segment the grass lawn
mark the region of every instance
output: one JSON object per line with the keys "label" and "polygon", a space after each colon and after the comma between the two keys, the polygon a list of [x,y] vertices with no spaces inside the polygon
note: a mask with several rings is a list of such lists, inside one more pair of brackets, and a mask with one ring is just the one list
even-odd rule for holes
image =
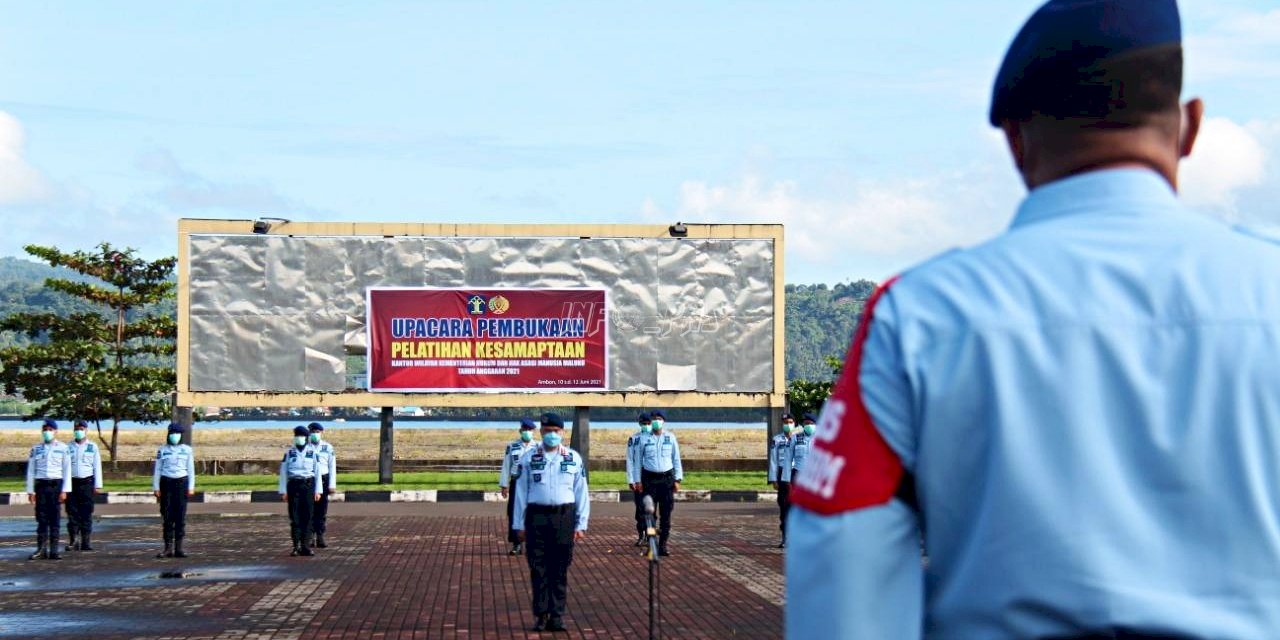
{"label": "grass lawn", "polygon": [[[339,490],[359,491],[366,490],[450,489],[473,490],[497,490],[496,473],[482,471],[434,471],[395,473],[395,482],[389,485],[378,484],[376,472],[339,473],[338,482]],[[769,490],[763,473],[749,472],[689,472],[681,489],[694,490]],[[274,475],[197,475],[197,491],[273,490],[278,487],[278,477]],[[596,490],[616,490],[626,488],[625,473],[620,471],[597,471],[590,474],[590,487]],[[152,480],[148,477],[137,477],[123,480],[109,480],[104,483],[106,491],[150,491]],[[0,492],[21,492],[25,490],[25,480],[12,478],[0,478]]]}

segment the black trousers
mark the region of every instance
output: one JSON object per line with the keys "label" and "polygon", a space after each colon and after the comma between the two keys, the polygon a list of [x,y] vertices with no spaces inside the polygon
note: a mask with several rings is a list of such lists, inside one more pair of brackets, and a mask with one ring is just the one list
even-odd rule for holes
{"label": "black trousers", "polygon": [[507,508],[508,530],[507,541],[513,545],[519,542],[513,521],[514,515],[515,485],[515,479],[511,478],[508,487]]}
{"label": "black trousers", "polygon": [[636,531],[639,536],[643,536],[646,530],[645,521],[645,514],[643,504],[643,500],[644,492],[633,491],[633,500],[635,509],[634,514],[636,525]]}
{"label": "black trousers", "polygon": [[535,616],[547,615],[554,619],[562,617],[565,610],[568,570],[573,558],[574,536],[576,521],[576,506],[572,504],[553,506],[529,504],[526,511],[525,523],[527,560],[529,564],[532,590],[532,609]]}
{"label": "black trousers", "polygon": [[312,532],[323,535],[326,531],[327,512],[329,504],[328,479],[328,475],[322,475],[321,480],[322,496],[319,502],[315,502],[313,507],[312,524]]}
{"label": "black trousers", "polygon": [[674,474],[670,472],[658,473],[647,471],[642,471],[641,481],[643,486],[643,494],[651,497],[656,505],[659,522],[659,535],[660,545],[665,545],[670,534],[671,524],[671,516],[674,505]]}
{"label": "black trousers", "polygon": [[185,524],[188,500],[187,492],[188,478],[184,476],[180,478],[160,477],[160,510],[163,522],[163,535],[165,543],[185,538]]}
{"label": "black trousers", "polygon": [[59,535],[60,523],[60,505],[59,501],[63,480],[49,480],[37,479],[34,484],[36,501],[35,506],[35,515],[37,523],[37,537],[39,541],[56,541]]}
{"label": "black trousers", "polygon": [[94,501],[93,497],[94,477],[90,476],[85,478],[72,478],[72,492],[68,494],[65,505],[68,519],[68,533],[73,536],[79,533],[92,533],[92,518],[94,511]]}
{"label": "black trousers", "polygon": [[777,471],[778,482],[777,480],[777,502],[779,510],[779,528],[785,538],[786,532],[786,523],[790,507],[790,502],[789,498],[791,483],[782,481],[782,471],[779,467]]}
{"label": "black trousers", "polygon": [[309,547],[309,541],[314,513],[314,478],[290,478],[287,483],[287,494],[292,540],[296,543],[306,543]]}

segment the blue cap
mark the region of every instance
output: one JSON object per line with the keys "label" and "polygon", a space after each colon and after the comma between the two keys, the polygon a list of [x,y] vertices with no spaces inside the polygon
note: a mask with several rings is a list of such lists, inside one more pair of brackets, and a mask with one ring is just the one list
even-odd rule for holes
{"label": "blue cap", "polygon": [[49,429],[56,430],[58,429],[58,425],[56,421],[50,418],[44,418],[42,425],[42,430]]}
{"label": "blue cap", "polygon": [[307,429],[311,432],[322,432],[324,429],[323,425],[317,422],[312,422],[307,425]]}
{"label": "blue cap", "polygon": [[651,422],[651,416],[648,412],[643,412],[639,414],[637,419],[638,423],[642,424]]}
{"label": "blue cap", "polygon": [[527,418],[522,418],[520,425],[520,430],[534,430],[538,429],[538,424],[531,419]]}
{"label": "blue cap", "polygon": [[654,410],[649,413],[651,419],[661,419],[665,421],[666,417],[664,413],[659,410]]}
{"label": "blue cap", "polygon": [[74,423],[74,428],[83,428],[87,430],[89,425],[86,420],[82,419],[77,419]]}
{"label": "blue cap", "polygon": [[556,413],[547,413],[542,415],[541,421],[543,426],[553,426],[563,428],[564,426],[564,420]]}
{"label": "blue cap", "polygon": [[294,428],[293,432],[295,436],[300,436],[307,437],[310,433],[308,427],[299,425]]}
{"label": "blue cap", "polygon": [[780,420],[783,421],[790,420],[794,420],[794,418],[792,414],[788,413],[784,413],[780,416]]}
{"label": "blue cap", "polygon": [[1097,92],[1082,90],[1080,81],[1089,79],[1091,67],[1104,60],[1131,51],[1181,43],[1181,24],[1176,0],[1050,0],[1031,16],[1014,39],[996,76],[989,118],[991,125],[998,126],[1003,119],[1019,119],[1056,101],[1072,102],[1071,109],[1091,112],[1105,107],[1112,99],[1111,87],[1099,82]]}
{"label": "blue cap", "polygon": [[167,430],[170,434],[174,433],[178,433],[180,434],[185,432],[185,428],[180,423],[172,422],[168,424]]}
{"label": "blue cap", "polygon": [[817,418],[813,415],[815,414],[807,413],[802,416],[802,421],[807,421],[817,423]]}

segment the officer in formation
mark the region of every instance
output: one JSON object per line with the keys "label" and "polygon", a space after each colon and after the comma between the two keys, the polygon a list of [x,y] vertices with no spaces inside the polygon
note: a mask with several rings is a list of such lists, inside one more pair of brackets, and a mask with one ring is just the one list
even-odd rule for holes
{"label": "officer in formation", "polygon": [[777,491],[777,502],[779,510],[779,528],[781,532],[781,540],[777,548],[785,548],[786,542],[786,521],[790,506],[790,479],[784,479],[784,465],[789,458],[789,451],[795,426],[794,416],[785,412],[781,417],[781,431],[772,438],[768,456],[769,463],[768,474],[768,482]]}
{"label": "officer in formation", "polygon": [[194,495],[195,483],[194,453],[191,446],[180,443],[185,430],[181,424],[171,422],[168,426],[167,442],[157,450],[153,476],[153,491],[159,502],[163,525],[164,550],[158,554],[158,558],[173,557],[182,558],[187,557],[183,549],[188,498]]}
{"label": "officer in formation", "polygon": [[66,501],[68,492],[72,490],[72,473],[70,452],[66,444],[56,439],[57,423],[51,419],[45,419],[41,430],[42,442],[31,448],[27,465],[26,488],[29,503],[34,503],[37,526],[37,551],[30,556],[30,560],[41,559],[59,560],[58,544],[60,529],[60,503]]}
{"label": "officer in formation", "polygon": [[[779,487],[785,487],[789,496],[790,488],[796,484],[814,441],[816,418],[811,414],[805,414],[802,418],[799,426],[792,426],[790,431],[791,435],[788,444],[780,457],[781,476],[779,478]],[[786,520],[790,507],[789,499],[785,507],[781,508],[782,543],[778,547],[785,548],[786,536]],[[780,496],[784,490],[780,489]]]}
{"label": "officer in formation", "polygon": [[72,480],[72,489],[66,500],[67,524],[70,541],[67,550],[94,551],[91,545],[92,521],[95,507],[94,497],[103,487],[100,448],[87,438],[88,423],[83,420],[77,420],[74,425],[74,441],[68,445]]}
{"label": "officer in formation", "polygon": [[637,536],[635,547],[645,546],[646,541],[646,534],[645,515],[643,505],[643,496],[640,473],[641,466],[640,455],[643,443],[642,438],[652,431],[651,417],[649,413],[641,413],[638,418],[639,430],[628,439],[626,454],[626,472],[628,483],[633,492],[634,514]]}
{"label": "officer in formation", "polygon": [[650,411],[651,432],[641,436],[639,455],[640,467],[640,491],[652,498],[658,510],[659,522],[659,556],[669,556],[668,543],[671,526],[671,516],[674,505],[674,494],[679,491],[683,476],[683,472],[678,442],[674,434],[664,432],[665,416],[660,410]]}
{"label": "officer in formation", "polygon": [[523,545],[518,538],[517,531],[513,521],[515,497],[510,483],[515,480],[521,457],[528,451],[537,445],[533,441],[533,435],[538,426],[533,420],[524,417],[521,421],[519,428],[519,437],[506,445],[499,479],[499,485],[502,497],[507,500],[508,534],[508,541],[512,546],[508,555],[519,555],[523,549]]}
{"label": "officer in formation", "polygon": [[328,547],[325,537],[327,520],[327,514],[330,496],[336,491],[336,454],[333,446],[322,438],[324,428],[321,424],[313,422],[308,425],[309,435],[309,446],[316,451],[318,465],[320,472],[320,483],[323,493],[321,499],[315,503],[312,521],[312,546],[323,549]]}
{"label": "officer in formation", "polygon": [[787,634],[793,638],[1280,638],[1280,491],[1275,462],[1280,459],[1280,249],[1273,235],[1227,224],[1178,201],[1179,165],[1193,151],[1206,108],[1199,99],[1183,100],[1182,25],[1175,0],[1050,0],[1029,17],[1007,50],[993,87],[989,121],[1001,133],[1028,192],[1005,233],[969,249],[948,252],[885,282],[867,302],[844,369],[824,407],[810,459],[793,487],[787,574]]}
{"label": "officer in formation", "polygon": [[314,505],[322,499],[323,487],[320,480],[319,452],[307,444],[311,432],[307,427],[299,425],[294,430],[294,443],[284,453],[279,473],[279,493],[283,502],[287,500],[292,540],[291,556],[314,556],[311,546],[311,530],[314,513]]}
{"label": "officer in formation", "polygon": [[566,599],[568,570],[572,560],[575,541],[584,539],[588,524],[590,505],[584,461],[577,452],[562,445],[563,420],[556,413],[544,414],[541,423],[542,444],[527,451],[519,461],[515,480],[513,525],[517,530],[518,539],[526,544],[532,589],[532,608],[536,621],[533,631],[561,631],[566,629],[563,620]]}

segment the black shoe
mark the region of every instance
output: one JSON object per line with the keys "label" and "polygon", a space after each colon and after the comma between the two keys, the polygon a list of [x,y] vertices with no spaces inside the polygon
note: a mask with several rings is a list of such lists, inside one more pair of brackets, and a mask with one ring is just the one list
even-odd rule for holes
{"label": "black shoe", "polygon": [[315,537],[314,547],[323,549],[328,547],[325,540],[324,534],[318,533]]}
{"label": "black shoe", "polygon": [[671,555],[667,548],[664,546],[659,548],[658,553],[659,556],[666,557]]}
{"label": "black shoe", "polygon": [[554,632],[567,631],[567,629],[561,619],[557,618],[553,618],[546,624],[546,630]]}
{"label": "black shoe", "polygon": [[785,548],[786,545],[786,541],[784,537],[777,546],[777,548],[781,549]]}
{"label": "black shoe", "polygon": [[173,548],[173,543],[167,540],[164,544],[164,550],[156,555],[156,558],[169,558],[173,557],[174,553]]}
{"label": "black shoe", "polygon": [[539,616],[531,630],[536,632],[540,632],[547,628],[548,624],[547,616]]}
{"label": "black shoe", "polygon": [[29,560],[34,560],[45,559],[46,555],[46,542],[42,539],[38,541],[38,546],[36,551],[30,556],[29,555]]}
{"label": "black shoe", "polygon": [[302,545],[299,550],[299,554],[298,555],[306,557],[314,556],[315,554],[308,545]]}
{"label": "black shoe", "polygon": [[291,550],[290,557],[294,557],[298,556],[300,552],[300,548],[298,545],[294,545]]}
{"label": "black shoe", "polygon": [[186,558],[188,555],[184,553],[183,548],[183,543],[181,538],[176,540],[173,552],[173,557],[178,558]]}
{"label": "black shoe", "polygon": [[518,543],[514,543],[508,553],[512,556],[520,555],[522,551],[522,547],[521,543],[516,542]]}
{"label": "black shoe", "polygon": [[634,544],[634,546],[639,547],[645,546],[647,539],[645,534],[641,533]]}
{"label": "black shoe", "polygon": [[81,537],[79,549],[82,551],[94,551],[90,544],[90,534],[86,532],[81,534]]}
{"label": "black shoe", "polygon": [[70,539],[65,551],[69,552],[79,550],[80,545],[78,533],[72,532],[70,535]]}

